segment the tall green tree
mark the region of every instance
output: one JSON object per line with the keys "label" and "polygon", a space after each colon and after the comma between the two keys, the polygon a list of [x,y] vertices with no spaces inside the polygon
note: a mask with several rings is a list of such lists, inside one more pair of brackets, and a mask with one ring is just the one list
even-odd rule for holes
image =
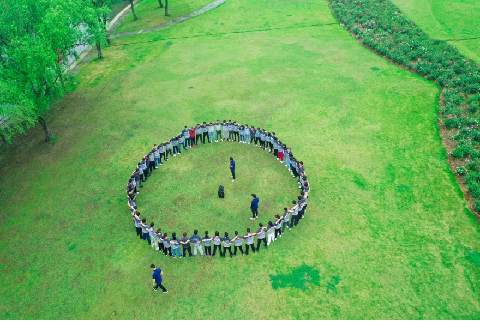
{"label": "tall green tree", "polygon": [[65,70],[68,66],[67,62],[69,56],[76,55],[75,47],[81,44],[90,43],[101,43],[106,36],[106,29],[98,18],[104,11],[96,9],[90,0],[0,0],[0,117],[8,119],[0,129],[1,135],[8,140],[14,135],[23,131],[37,122],[43,127],[46,141],[50,141],[52,136],[46,121],[45,116],[55,100],[60,98],[65,92]]}
{"label": "tall green tree", "polygon": [[109,42],[109,38],[107,30],[107,26],[108,18],[110,14],[111,10],[111,0],[90,0],[91,8],[85,10],[85,21],[88,27],[87,35],[90,35],[90,43],[96,47],[98,59],[103,59],[103,54],[101,48]]}

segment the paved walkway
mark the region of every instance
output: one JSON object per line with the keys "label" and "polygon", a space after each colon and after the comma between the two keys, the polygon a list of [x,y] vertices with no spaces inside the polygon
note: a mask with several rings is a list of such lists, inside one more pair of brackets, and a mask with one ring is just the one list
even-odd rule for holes
{"label": "paved walkway", "polygon": [[215,0],[204,7],[193,12],[179,17],[161,25],[154,27],[137,31],[122,33],[111,35],[110,38],[111,39],[133,35],[149,32],[155,31],[161,29],[167,28],[187,20],[204,13],[218,7],[222,4],[226,2],[226,0]]}

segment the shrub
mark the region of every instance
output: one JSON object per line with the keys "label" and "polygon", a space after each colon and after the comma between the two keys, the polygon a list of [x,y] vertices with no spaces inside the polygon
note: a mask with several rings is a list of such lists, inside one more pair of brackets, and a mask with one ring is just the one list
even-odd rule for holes
{"label": "shrub", "polygon": [[451,153],[452,156],[459,158],[463,158],[469,156],[472,152],[474,150],[470,143],[469,143],[466,141],[460,141],[458,145]]}
{"label": "shrub", "polygon": [[461,120],[458,118],[446,118],[444,122],[445,127],[449,129],[455,128],[459,128],[461,124]]}
{"label": "shrub", "polygon": [[461,166],[462,167],[457,167],[456,171],[458,175],[466,175],[467,173],[467,169],[465,167]]}
{"label": "shrub", "polygon": [[[455,157],[462,158],[469,156],[474,160],[480,157],[480,153],[472,143],[480,142],[477,114],[480,107],[480,69],[477,63],[464,57],[455,47],[442,40],[432,39],[412,22],[407,20],[397,7],[390,0],[328,0],[337,18],[355,35],[374,50],[394,61],[414,70],[427,79],[435,81],[443,87],[443,93],[444,105],[442,109],[445,127],[449,129],[460,128],[460,133],[451,138],[459,142],[457,147],[450,154]],[[480,197],[480,188],[477,180],[470,182],[468,188],[476,199]],[[466,178],[479,172],[480,166],[467,166],[470,171]],[[476,207],[480,210],[480,200],[476,200]],[[457,173],[461,172],[467,169],[458,167]]]}

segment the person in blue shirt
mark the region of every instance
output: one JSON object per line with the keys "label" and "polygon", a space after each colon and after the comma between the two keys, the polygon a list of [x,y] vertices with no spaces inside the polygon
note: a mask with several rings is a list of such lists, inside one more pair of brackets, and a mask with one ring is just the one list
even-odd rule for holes
{"label": "person in blue shirt", "polygon": [[259,198],[255,195],[257,194],[251,194],[251,195],[253,198],[252,202],[251,200],[251,204],[250,208],[252,212],[252,216],[251,220],[254,220],[258,218],[258,210],[259,204],[258,206],[259,200]]}
{"label": "person in blue shirt", "polygon": [[163,293],[168,293],[167,289],[161,284],[164,276],[162,271],[160,268],[156,268],[154,264],[151,264],[151,269],[154,271],[152,275],[153,283],[153,290],[156,291],[159,287],[161,288]]}
{"label": "person in blue shirt", "polygon": [[235,162],[233,158],[234,157],[230,157],[230,160],[229,165],[232,176],[231,175],[232,179],[233,177],[232,182],[234,182],[236,178],[235,173]]}

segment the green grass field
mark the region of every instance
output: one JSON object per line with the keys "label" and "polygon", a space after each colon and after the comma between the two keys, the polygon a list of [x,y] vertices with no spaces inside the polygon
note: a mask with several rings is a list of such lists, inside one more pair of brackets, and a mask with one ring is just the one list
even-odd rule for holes
{"label": "green grass field", "polygon": [[[266,1],[244,2],[229,0],[218,8],[167,30],[117,39],[104,51],[105,59],[91,61],[76,78],[79,86],[61,102],[48,121],[57,138],[54,144],[44,144],[40,127],[15,141],[15,146],[2,152],[1,171],[3,209],[0,222],[0,318],[5,319],[300,319],[478,319],[480,315],[479,289],[480,253],[479,228],[472,214],[467,210],[459,188],[447,164],[437,125],[439,87],[397,67],[360,46],[334,19],[325,1]],[[184,125],[229,118],[275,131],[305,163],[312,189],[307,216],[302,223],[261,253],[247,257],[227,258],[166,259],[136,238],[123,188],[137,161],[156,142],[178,133]],[[139,209],[168,231],[224,227],[229,233],[258,225],[248,220],[248,206],[252,189],[261,197],[261,207],[269,216],[279,212],[296,193],[296,185],[285,169],[260,150],[246,145],[221,143],[197,147],[169,161],[154,174],[139,195]],[[169,294],[151,291],[151,262],[161,266]],[[238,180],[231,184],[225,160],[232,154],[238,160]],[[215,189],[222,183],[228,186],[225,207],[220,206]]]}
{"label": "green grass field", "polygon": [[474,0],[392,0],[407,16],[410,19],[414,21],[433,38],[450,41],[448,42],[457,47],[464,55],[480,62],[480,21],[480,1]]}

